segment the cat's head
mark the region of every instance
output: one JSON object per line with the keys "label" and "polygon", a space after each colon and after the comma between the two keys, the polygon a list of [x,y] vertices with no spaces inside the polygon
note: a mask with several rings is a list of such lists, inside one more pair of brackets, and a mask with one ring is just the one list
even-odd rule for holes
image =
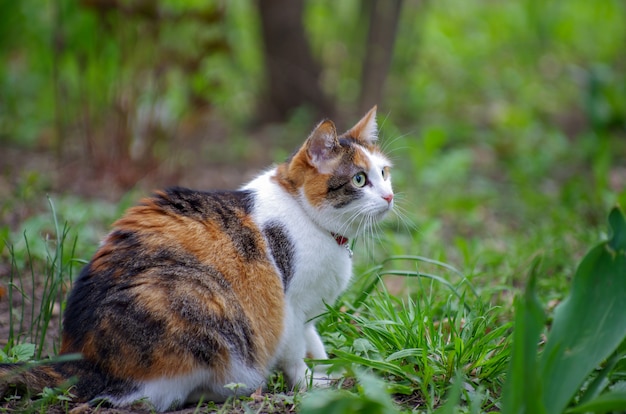
{"label": "cat's head", "polygon": [[391,162],[382,153],[377,144],[378,132],[376,120],[376,107],[374,107],[353,127],[341,135],[337,134],[334,123],[327,119],[318,124],[300,149],[285,163],[278,167],[277,179],[289,192],[298,197],[304,207],[317,224],[329,231],[347,237],[353,237],[367,229],[380,220],[393,208],[393,193],[390,174]]}

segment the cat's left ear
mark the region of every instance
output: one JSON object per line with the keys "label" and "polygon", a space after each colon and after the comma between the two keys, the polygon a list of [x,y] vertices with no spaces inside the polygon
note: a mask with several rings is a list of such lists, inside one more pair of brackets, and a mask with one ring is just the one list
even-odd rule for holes
{"label": "cat's left ear", "polygon": [[307,154],[311,162],[321,174],[330,173],[336,165],[339,143],[335,126],[333,122],[329,120],[324,120],[316,127],[306,141],[306,148]]}
{"label": "cat's left ear", "polygon": [[378,128],[376,118],[377,106],[374,106],[362,119],[358,121],[356,125],[342,135],[345,136],[349,136],[368,145],[374,144],[378,138]]}

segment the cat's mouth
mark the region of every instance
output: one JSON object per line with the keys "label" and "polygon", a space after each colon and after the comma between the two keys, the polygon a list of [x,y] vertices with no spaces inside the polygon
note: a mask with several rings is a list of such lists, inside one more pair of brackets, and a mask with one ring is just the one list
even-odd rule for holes
{"label": "cat's mouth", "polygon": [[387,207],[383,210],[377,214],[376,219],[377,221],[381,221],[382,220],[391,212],[393,208],[390,206],[388,207]]}
{"label": "cat's mouth", "polygon": [[381,207],[375,210],[370,213],[371,220],[374,222],[378,222],[381,221],[386,218],[386,216],[393,210],[393,206],[394,205],[390,204],[383,207]]}
{"label": "cat's mouth", "polygon": [[395,201],[391,200],[382,207],[381,210],[380,214],[384,217],[387,214],[393,210],[394,206],[394,202]]}

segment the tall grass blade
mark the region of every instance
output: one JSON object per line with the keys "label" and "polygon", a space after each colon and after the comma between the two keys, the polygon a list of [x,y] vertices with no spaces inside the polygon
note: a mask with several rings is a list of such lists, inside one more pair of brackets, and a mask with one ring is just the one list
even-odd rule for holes
{"label": "tall grass blade", "polygon": [[13,347],[14,343],[14,317],[12,309],[13,299],[14,276],[17,271],[17,266],[15,258],[15,253],[12,245],[7,242],[5,242],[9,252],[11,259],[11,267],[9,277],[9,282],[7,296],[8,294],[9,312],[9,337],[7,341],[7,349]]}
{"label": "tall grass blade", "polygon": [[446,263],[437,260],[415,255],[397,255],[388,258],[383,261],[383,265],[384,264],[395,261],[402,260],[406,260],[417,261],[435,265],[441,267],[454,273],[461,278],[464,278],[464,274],[454,267]]}
{"label": "tall grass blade", "polygon": [[[71,274],[72,263],[66,264],[64,259],[65,251],[65,244],[69,233],[69,229],[66,223],[62,229],[60,228],[55,207],[53,201],[48,197],[49,205],[52,213],[55,235],[53,252],[47,251],[47,263],[44,287],[37,321],[36,340],[38,344],[36,358],[40,359],[45,348],[48,330],[54,313],[55,304],[63,302],[61,297],[65,280],[65,273]],[[52,348],[56,348],[55,343]]]}
{"label": "tall grass blade", "polygon": [[515,301],[515,312],[513,341],[511,359],[502,399],[503,412],[508,414],[527,413],[541,414],[546,412],[541,402],[541,379],[538,374],[537,363],[538,340],[545,323],[546,318],[542,308],[536,296],[536,282],[540,259],[535,259],[530,275],[530,279],[523,296],[518,296]]}

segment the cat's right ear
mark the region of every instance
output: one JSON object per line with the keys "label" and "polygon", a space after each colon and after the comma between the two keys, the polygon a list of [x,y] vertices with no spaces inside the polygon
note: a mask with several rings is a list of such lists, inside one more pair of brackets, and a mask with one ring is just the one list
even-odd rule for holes
{"label": "cat's right ear", "polygon": [[324,120],[317,125],[306,141],[306,150],[312,165],[315,166],[320,173],[324,174],[332,172],[338,159],[337,155],[340,144],[339,143],[335,126],[333,122],[329,120]]}

